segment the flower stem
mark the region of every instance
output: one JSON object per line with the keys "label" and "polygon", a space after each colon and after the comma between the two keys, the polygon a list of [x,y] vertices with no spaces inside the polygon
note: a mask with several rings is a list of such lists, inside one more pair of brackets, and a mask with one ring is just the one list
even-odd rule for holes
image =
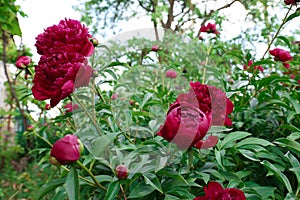
{"label": "flower stem", "polygon": [[77,101],[80,106],[85,112],[88,116],[90,120],[91,120],[97,131],[100,136],[103,135],[101,130],[96,122],[87,110],[86,108],[75,94],[73,94],[74,97]]}
{"label": "flower stem", "polygon": [[261,59],[262,61],[269,50],[272,44],[277,37],[284,24],[286,23],[286,20],[291,9],[293,5],[291,5],[282,22],[280,26],[272,39],[268,45],[267,49],[263,55],[263,57]]}
{"label": "flower stem", "polygon": [[87,168],[78,160],[75,162],[84,170],[88,173],[96,185],[100,188],[106,191],[107,191],[107,189],[97,181],[95,177],[91,171]]}
{"label": "flower stem", "polygon": [[51,147],[53,146],[49,141],[40,135],[35,131],[33,131],[34,135],[36,136],[45,142]]}

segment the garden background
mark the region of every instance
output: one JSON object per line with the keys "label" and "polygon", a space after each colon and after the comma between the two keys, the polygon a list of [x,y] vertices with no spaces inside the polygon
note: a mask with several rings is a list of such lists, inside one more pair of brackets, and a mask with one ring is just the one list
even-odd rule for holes
{"label": "garden background", "polygon": [[[1,70],[0,147],[0,199],[208,199],[210,190],[215,190],[219,194],[212,199],[244,198],[249,199],[300,199],[300,181],[299,155],[300,121],[300,45],[299,0],[272,1],[264,0],[242,1],[237,0],[227,1],[138,0],[74,1],[73,9],[82,16],[76,20],[62,18],[53,24],[45,24],[44,29],[32,41],[30,48],[22,43],[22,19],[31,13],[24,13],[18,2],[11,0],[0,0]],[[206,186],[217,181],[222,188]],[[79,149],[78,137],[85,149]],[[51,90],[60,91],[59,97]],[[66,144],[62,139],[70,137]],[[71,80],[73,85],[66,89]]]}

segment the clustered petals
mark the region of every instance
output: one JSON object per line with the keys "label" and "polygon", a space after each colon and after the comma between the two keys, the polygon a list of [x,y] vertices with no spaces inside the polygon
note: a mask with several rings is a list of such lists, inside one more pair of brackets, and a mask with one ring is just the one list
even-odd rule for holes
{"label": "clustered petals", "polygon": [[190,89],[188,93],[179,94],[175,102],[170,107],[167,113],[167,116],[164,125],[159,129],[158,135],[161,136],[168,141],[176,144],[181,149],[191,148],[193,146],[200,149],[214,147],[217,143],[219,139],[215,136],[208,136],[206,140],[203,140],[211,126],[232,126],[232,120],[226,116],[233,112],[234,105],[226,96],[224,92],[216,87],[203,84],[196,82],[190,82]]}
{"label": "clustered petals", "polygon": [[284,50],[279,48],[275,48],[275,49],[269,51],[272,56],[274,56],[274,60],[277,61],[281,61],[283,64],[285,68],[289,69],[290,67],[290,66],[287,62],[293,59],[293,58],[290,54],[290,52]]}
{"label": "clustered petals", "polygon": [[200,28],[200,32],[203,32],[216,34],[220,34],[220,33],[216,28],[216,24],[209,23],[206,25],[202,25]]}
{"label": "clustered petals", "polygon": [[45,29],[44,33],[37,36],[35,46],[37,47],[37,51],[41,56],[40,60],[35,68],[35,73],[32,90],[33,96],[38,100],[43,100],[50,99],[51,108],[55,106],[63,99],[69,96],[76,88],[89,85],[89,81],[92,74],[92,69],[88,64],[87,57],[93,53],[94,47],[92,43],[89,39],[92,36],[88,33],[88,29],[79,22],[80,21],[70,19],[60,20],[59,25],[54,25]]}
{"label": "clustered petals", "polygon": [[243,191],[240,190],[235,188],[225,188],[225,189],[217,182],[211,181],[208,185],[204,187],[205,196],[199,196],[194,198],[193,200],[246,200],[246,198],[243,192]]}

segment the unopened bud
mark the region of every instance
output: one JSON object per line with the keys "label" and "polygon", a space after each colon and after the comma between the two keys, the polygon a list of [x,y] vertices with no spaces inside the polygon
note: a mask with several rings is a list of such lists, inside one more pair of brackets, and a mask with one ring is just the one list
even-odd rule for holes
{"label": "unopened bud", "polygon": [[128,171],[126,166],[124,165],[118,165],[116,168],[116,174],[117,178],[122,179],[126,179],[128,176]]}

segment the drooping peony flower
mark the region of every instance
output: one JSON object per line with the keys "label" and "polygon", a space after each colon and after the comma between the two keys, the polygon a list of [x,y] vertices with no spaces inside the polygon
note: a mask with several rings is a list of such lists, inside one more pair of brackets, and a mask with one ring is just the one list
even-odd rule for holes
{"label": "drooping peony flower", "polygon": [[66,113],[73,112],[75,110],[79,109],[79,108],[78,104],[74,104],[71,102],[67,104],[63,107],[66,109]]}
{"label": "drooping peony flower", "polygon": [[33,82],[32,92],[35,99],[40,100],[50,99],[50,103],[51,107],[55,107],[60,101],[70,95],[74,90],[76,88],[88,85],[92,72],[92,68],[88,64],[86,58],[80,54],[76,53],[66,53],[62,54],[56,54],[52,56],[42,56],[38,64],[35,68],[35,74]]}
{"label": "drooping peony flower", "polygon": [[161,128],[158,134],[168,141],[174,143],[181,149],[187,149],[191,147],[204,137],[209,129],[209,122],[204,113],[198,108],[192,105],[185,102],[176,102],[171,105],[168,111],[166,119],[164,124]]}
{"label": "drooping peony flower", "polygon": [[208,185],[204,187],[205,196],[200,196],[193,199],[194,200],[246,200],[246,198],[243,192],[243,191],[240,190],[235,188],[228,188],[224,189],[218,182],[212,182],[214,181],[208,183]]}
{"label": "drooping peony flower", "polygon": [[80,158],[80,155],[83,150],[83,146],[81,142],[79,140],[77,136],[70,134],[69,134],[56,141],[53,146],[50,153],[50,156],[55,158],[61,165],[64,165],[69,164],[76,161]]}
{"label": "drooping peony flower", "polygon": [[126,179],[128,176],[128,170],[126,166],[124,165],[119,165],[117,166],[115,172],[116,170],[116,175],[118,179]]}
{"label": "drooping peony flower", "polygon": [[28,56],[19,56],[16,62],[16,67],[20,69],[25,69],[32,61],[32,59]]}
{"label": "drooping peony flower", "polygon": [[94,52],[94,48],[93,43],[89,40],[92,36],[89,33],[87,28],[78,21],[70,19],[66,19],[60,21],[58,25],[54,25],[49,27],[45,29],[44,33],[40,34],[36,37],[36,45],[38,54],[50,56],[54,54],[60,54],[65,52],[72,53],[78,53],[84,56],[90,56]]}
{"label": "drooping peony flower", "polygon": [[277,61],[281,61],[283,64],[285,68],[289,69],[290,67],[290,66],[287,62],[293,59],[293,58],[290,54],[290,52],[284,50],[279,48],[275,48],[275,49],[269,51],[271,55],[275,56],[274,57],[274,60]]}
{"label": "drooping peony flower", "polygon": [[207,23],[209,24],[205,25],[207,26],[203,25],[200,27],[200,32],[212,33],[216,34],[220,34],[220,33],[216,28],[216,24]]}
{"label": "drooping peony flower", "polygon": [[167,70],[165,75],[166,75],[167,78],[174,79],[177,77],[177,72],[173,70]]}
{"label": "drooping peony flower", "polygon": [[284,0],[284,3],[287,5],[296,5],[296,0]]}

